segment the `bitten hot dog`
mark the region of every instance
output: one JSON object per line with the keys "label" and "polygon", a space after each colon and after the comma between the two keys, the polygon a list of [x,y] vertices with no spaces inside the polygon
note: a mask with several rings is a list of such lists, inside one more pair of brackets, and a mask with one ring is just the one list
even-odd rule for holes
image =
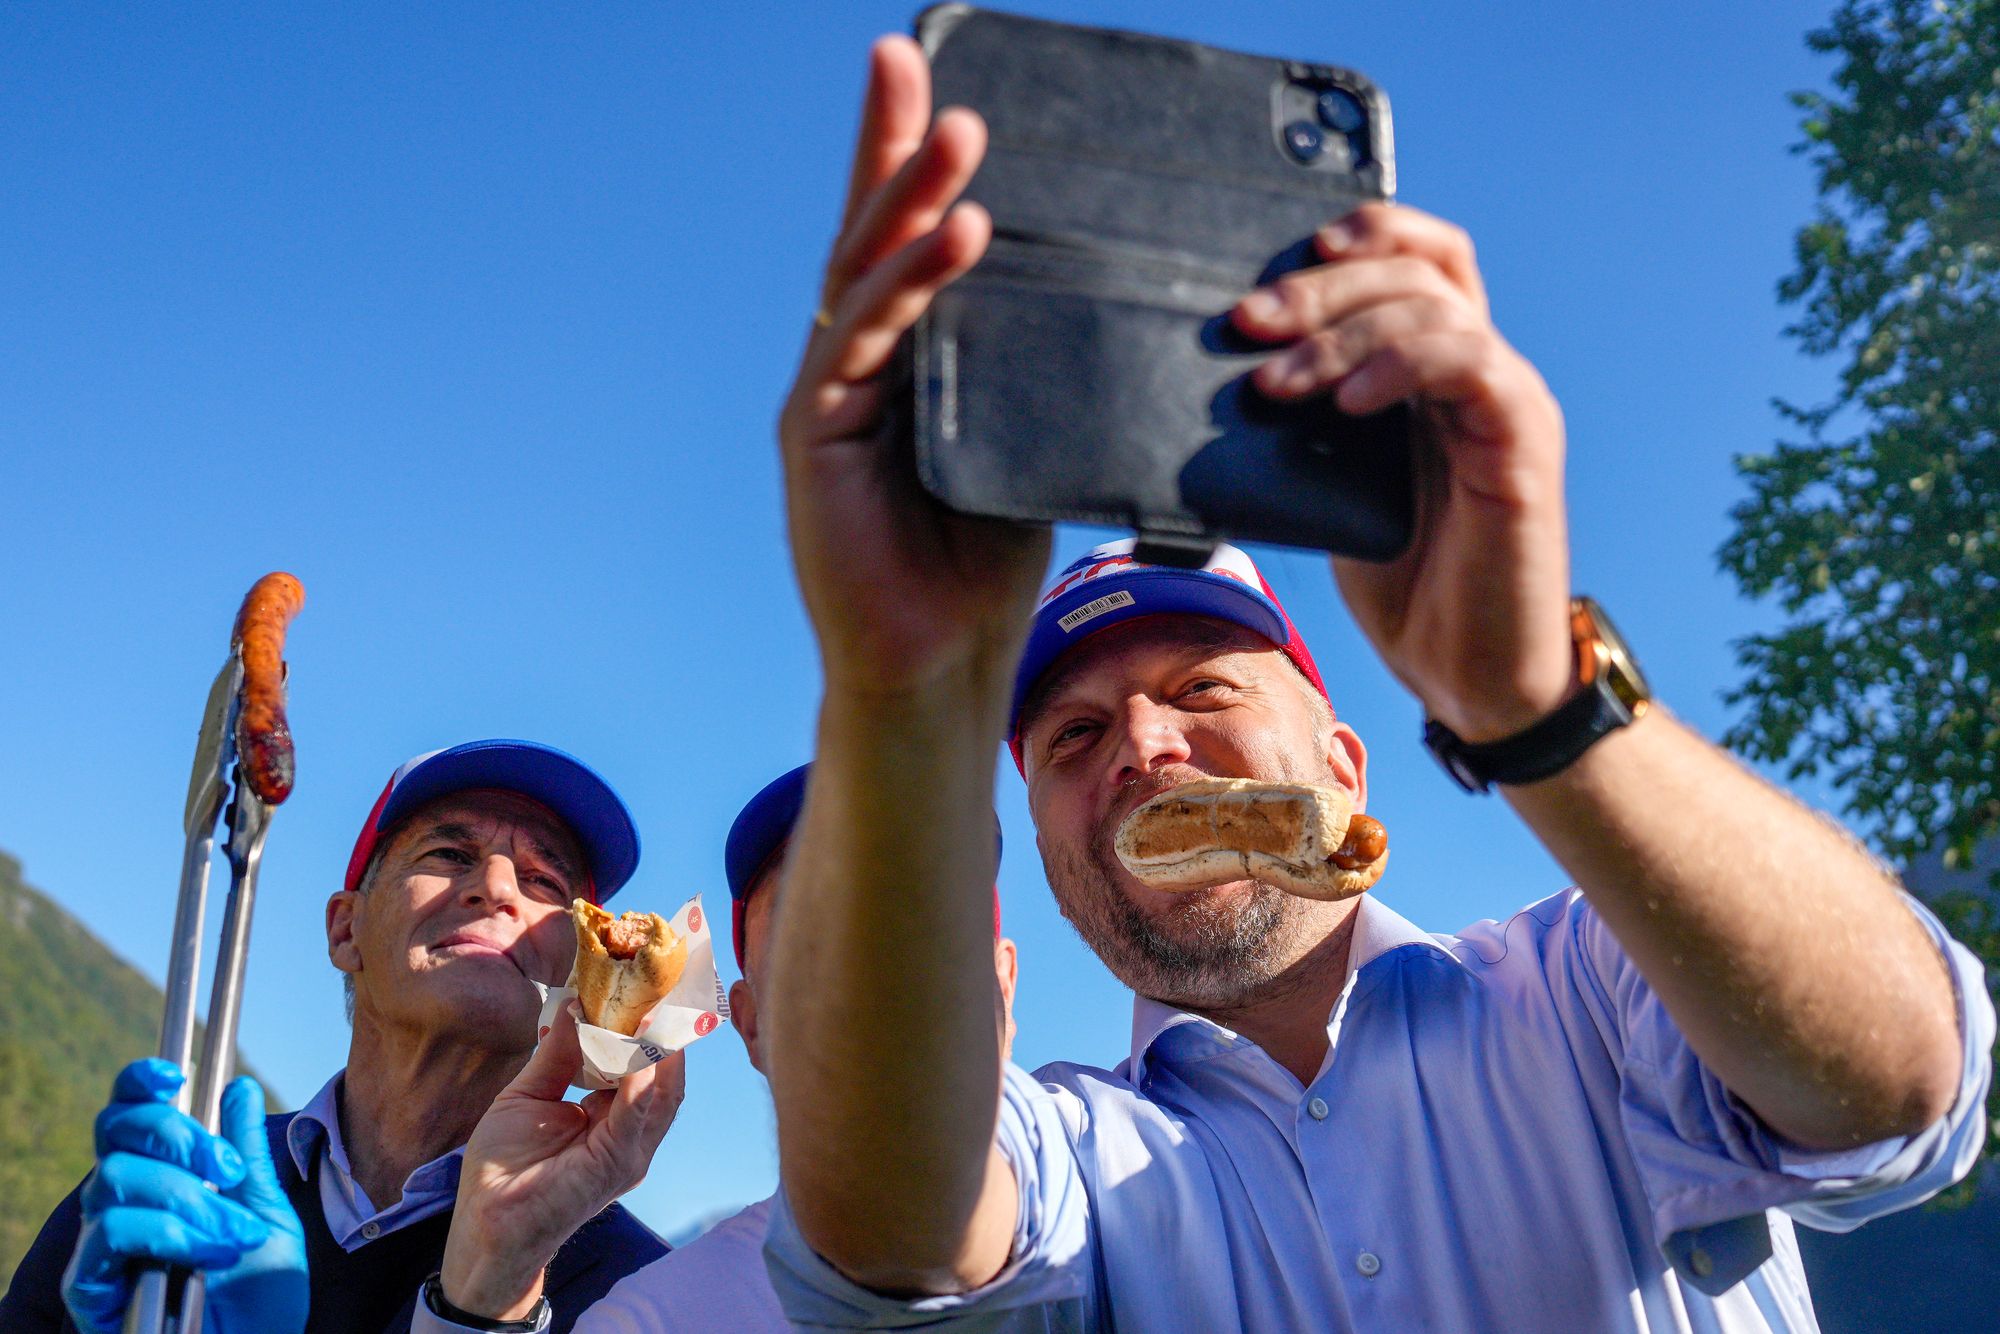
{"label": "bitten hot dog", "polygon": [[1119,828],[1114,849],[1125,867],[1145,884],[1162,890],[1185,891],[1241,878],[1259,880],[1299,896],[1324,900],[1348,898],[1378,882],[1388,859],[1386,832],[1377,820],[1352,813],[1352,799],[1343,789],[1239,779],[1207,779],[1188,783],[1159,794],[1131,812]]}
{"label": "bitten hot dog", "polygon": [[269,805],[276,806],[289,797],[295,778],[295,755],[286,715],[284,643],[288,625],[304,604],[302,583],[290,573],[274,572],[258,580],[242,602],[232,634],[232,648],[242,660],[243,672],[235,745],[241,772],[256,795]]}
{"label": "bitten hot dog", "polygon": [[688,960],[688,944],[660,915],[630,912],[617,917],[579,897],[572,902],[572,916],[577,936],[577,950],[572,979],[587,1023],[632,1036],[648,1015],[679,981]]}

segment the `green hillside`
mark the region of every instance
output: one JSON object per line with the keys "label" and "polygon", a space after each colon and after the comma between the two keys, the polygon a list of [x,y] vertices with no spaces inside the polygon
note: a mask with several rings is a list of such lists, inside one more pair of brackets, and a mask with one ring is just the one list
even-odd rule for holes
{"label": "green hillside", "polygon": [[0,1289],[4,1289],[45,1216],[91,1166],[91,1124],[106,1099],[114,1073],[125,1063],[156,1048],[162,1005],[162,992],[50,898],[22,883],[20,862],[0,852]]}

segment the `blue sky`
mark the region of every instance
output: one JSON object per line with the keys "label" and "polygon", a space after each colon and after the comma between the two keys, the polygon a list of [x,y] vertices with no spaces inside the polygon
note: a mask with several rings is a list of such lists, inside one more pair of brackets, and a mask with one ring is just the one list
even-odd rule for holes
{"label": "blue sky", "polygon": [[[154,978],[163,973],[192,733],[238,597],[266,569],[292,569],[309,589],[291,650],[300,782],[269,840],[243,1031],[246,1050],[294,1106],[344,1060],[346,1032],[320,921],[356,830],[390,769],[409,754],[481,735],[529,735],[575,750],[615,780],[637,814],[647,851],[624,907],[724,900],[720,841],[741,800],[807,754],[818,669],[785,552],[771,425],[808,321],[842,189],[868,39],[909,23],[903,4],[735,5],[200,6],[8,5],[0,15],[0,848]],[[1351,65],[1378,79],[1393,99],[1402,197],[1473,231],[1501,328],[1543,370],[1567,412],[1576,581],[1613,611],[1669,705],[1711,735],[1727,726],[1732,638],[1774,624],[1775,612],[1742,602],[1712,559],[1742,490],[1729,461],[1780,434],[1770,397],[1820,398],[1832,375],[1788,345],[1773,290],[1814,197],[1786,93],[1827,79],[1801,41],[1826,4],[1212,4],[1027,4],[1031,12]],[[1258,552],[1318,655],[1340,709],[1373,745],[1372,801],[1396,843],[1383,898],[1433,930],[1506,913],[1566,883],[1498,802],[1460,796],[1418,747],[1419,712],[1357,638],[1319,557]],[[1116,1062],[1128,1041],[1129,1000],[1056,916],[1042,881],[1017,780],[1001,779],[1007,925],[1022,947],[1019,1059]],[[632,1206],[663,1231],[769,1192],[776,1179],[768,1096],[727,1030],[692,1049],[688,1103]],[[1106,534],[1064,529],[1058,560]]]}

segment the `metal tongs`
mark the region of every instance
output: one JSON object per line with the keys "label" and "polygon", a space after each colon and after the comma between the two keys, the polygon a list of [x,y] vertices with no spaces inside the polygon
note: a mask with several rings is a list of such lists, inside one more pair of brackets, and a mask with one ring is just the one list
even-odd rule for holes
{"label": "metal tongs", "polygon": [[[226,807],[228,836],[224,849],[231,872],[204,1042],[192,1086],[183,1083],[175,1104],[213,1132],[219,1132],[221,1093],[233,1074],[240,1007],[257,878],[272,811],[290,795],[295,770],[291,738],[284,711],[286,666],[283,657],[285,631],[304,601],[303,587],[293,575],[279,572],[260,578],[244,599],[233,630],[229,657],[211,685],[201,726],[184,811],[185,844],[171,945],[159,1055],[186,1071],[192,1054],[208,882],[217,826]],[[200,1334],[205,1294],[200,1274],[152,1266],[140,1274],[125,1320],[125,1334]]]}

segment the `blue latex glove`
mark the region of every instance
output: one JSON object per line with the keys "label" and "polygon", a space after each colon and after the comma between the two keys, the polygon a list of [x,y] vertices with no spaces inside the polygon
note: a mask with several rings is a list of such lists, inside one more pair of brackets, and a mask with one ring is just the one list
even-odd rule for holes
{"label": "blue latex glove", "polygon": [[61,1285],[65,1303],[78,1328],[98,1334],[119,1334],[141,1260],[163,1261],[202,1270],[206,1280],[206,1328],[218,1334],[296,1334],[307,1322],[309,1289],[302,1228],[276,1177],[265,1132],[262,1092],[248,1076],[236,1079],[224,1091],[221,1107],[222,1136],[214,1136],[171,1105],[184,1075],[170,1063],[149,1057],[126,1066],[115,1080],[111,1102],[96,1120],[97,1166],[81,1192],[82,1231]]}

